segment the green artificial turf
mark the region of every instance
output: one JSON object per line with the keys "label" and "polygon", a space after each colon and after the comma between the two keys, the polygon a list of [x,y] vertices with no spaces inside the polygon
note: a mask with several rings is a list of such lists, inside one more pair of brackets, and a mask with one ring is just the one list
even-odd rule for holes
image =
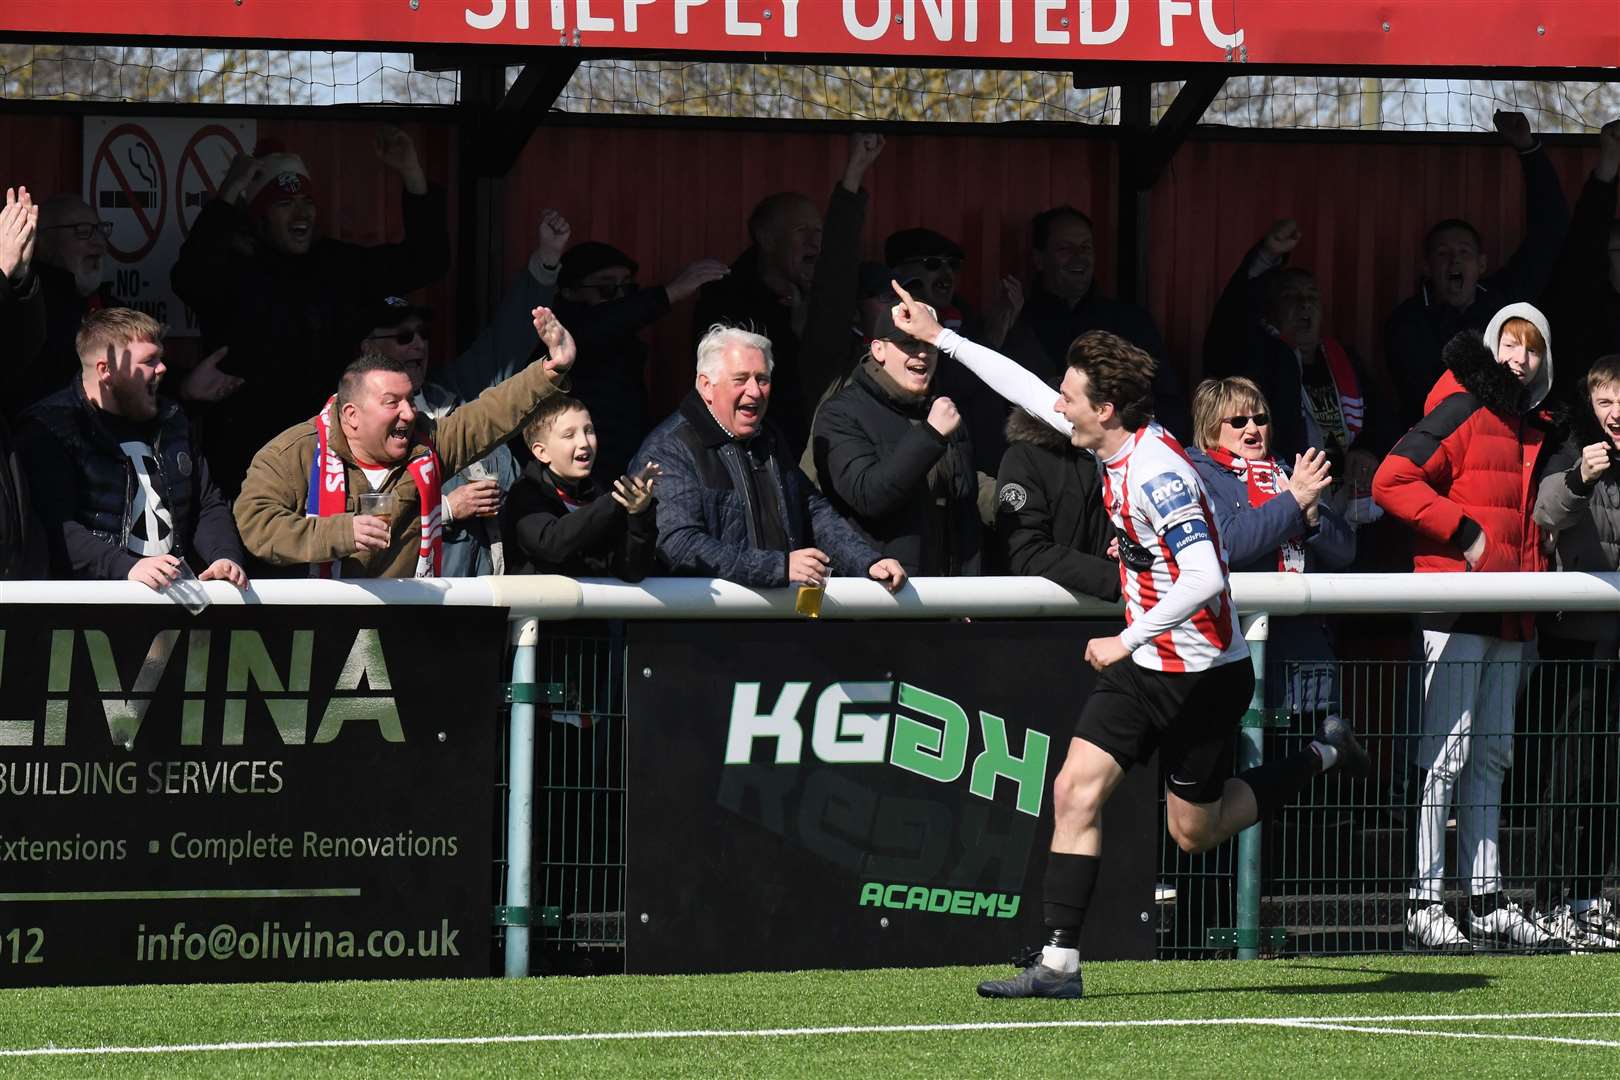
{"label": "green artificial turf", "polygon": [[[256,1077],[673,1076],[803,1076],[881,1080],[905,1076],[1310,1077],[1362,1076],[1444,1078],[1613,1076],[1620,1068],[1620,1017],[1503,1019],[1503,1013],[1620,1013],[1620,956],[1359,957],[1288,961],[1087,964],[1085,1001],[986,1002],[972,993],[975,981],[1009,969],[974,968],[503,981],[331,983],[20,990],[0,992],[0,1049],[355,1039],[471,1038],[506,1035],[743,1030],[1065,1021],[1148,1021],[1258,1017],[1326,1018],[1485,1014],[1489,1019],[1367,1021],[1371,1025],[1468,1037],[1335,1031],[1267,1025],[1060,1027],[621,1039],[438,1046],[291,1048],[0,1058],[0,1077]],[[1598,1040],[1618,1045],[1574,1046],[1545,1041],[1488,1039],[1489,1035]]]}

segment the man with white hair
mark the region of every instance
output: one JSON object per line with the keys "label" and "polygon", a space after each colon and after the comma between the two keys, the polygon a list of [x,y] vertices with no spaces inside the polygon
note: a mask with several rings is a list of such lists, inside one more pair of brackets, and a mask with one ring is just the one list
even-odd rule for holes
{"label": "man with white hair", "polygon": [[861,533],[834,510],[794,463],[795,455],[765,418],[772,390],[772,343],[762,335],[715,323],[698,343],[695,387],[676,411],[649,435],[634,458],[634,472],[655,461],[661,468],[657,509],[657,551],[673,573],[726,579],[753,587],[822,586],[830,573],[870,577],[896,592],[907,578],[898,560],[883,557]]}

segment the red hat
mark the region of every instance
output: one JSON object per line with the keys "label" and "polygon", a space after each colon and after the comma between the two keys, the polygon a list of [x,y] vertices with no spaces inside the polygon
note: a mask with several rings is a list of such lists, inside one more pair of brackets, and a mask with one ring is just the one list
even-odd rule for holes
{"label": "red hat", "polygon": [[255,217],[263,216],[273,203],[301,195],[315,200],[316,191],[307,168],[299,155],[282,150],[279,144],[262,140],[255,148],[255,154],[264,170],[263,174],[252,183],[246,192],[249,214]]}

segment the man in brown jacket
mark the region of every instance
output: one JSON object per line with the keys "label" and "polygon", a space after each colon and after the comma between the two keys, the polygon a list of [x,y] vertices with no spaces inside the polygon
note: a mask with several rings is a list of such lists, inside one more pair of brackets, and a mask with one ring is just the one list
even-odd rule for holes
{"label": "man in brown jacket", "polygon": [[[453,475],[519,430],[539,402],[555,392],[575,357],[574,340],[547,308],[535,308],[534,323],[547,355],[437,422],[414,408],[410,377],[398,362],[372,354],[350,364],[322,417],[301,422],[276,437],[255,455],[235,505],[235,516],[244,545],[252,555],[275,567],[335,565],[335,574],[345,578],[422,577],[431,539],[438,534],[437,478],[431,479],[427,529],[423,529],[422,477]],[[396,505],[391,519],[358,512],[360,493],[394,493]],[[328,459],[321,488],[312,494],[309,481],[324,436]],[[333,492],[340,496],[341,512],[332,503]]]}

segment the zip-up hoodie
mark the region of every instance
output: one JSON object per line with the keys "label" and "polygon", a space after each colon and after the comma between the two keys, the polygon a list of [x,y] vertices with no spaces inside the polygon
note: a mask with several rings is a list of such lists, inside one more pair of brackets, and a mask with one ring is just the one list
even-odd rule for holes
{"label": "zip-up hoodie", "polygon": [[[1389,513],[1414,528],[1414,572],[1539,571],[1546,567],[1538,529],[1532,518],[1537,461],[1552,421],[1539,408],[1553,381],[1552,337],[1544,315],[1531,304],[1515,303],[1498,310],[1481,339],[1466,331],[1454,336],[1442,353],[1447,369],[1427,396],[1424,417],[1398,443],[1374,476],[1374,499]],[[1510,369],[1495,360],[1502,324],[1517,316],[1537,325],[1548,345],[1540,368],[1532,382],[1521,385]],[[1524,640],[1533,635],[1533,616],[1512,615],[1444,619],[1450,629]],[[1483,534],[1486,546],[1478,563],[1469,568],[1463,553]]]}

